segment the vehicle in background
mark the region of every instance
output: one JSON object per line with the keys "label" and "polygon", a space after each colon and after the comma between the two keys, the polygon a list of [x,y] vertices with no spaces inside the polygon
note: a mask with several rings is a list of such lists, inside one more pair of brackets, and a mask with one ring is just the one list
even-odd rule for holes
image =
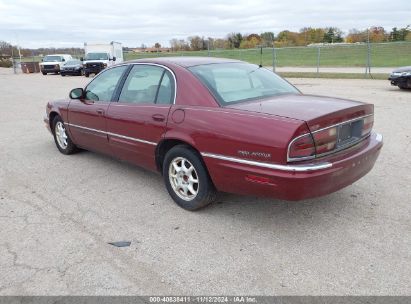
{"label": "vehicle in background", "polygon": [[390,75],[388,79],[391,83],[391,85],[397,86],[401,89],[411,89],[411,66],[405,66],[407,67],[402,67],[394,70]]}
{"label": "vehicle in background", "polygon": [[83,62],[77,59],[73,59],[73,60],[68,61],[61,67],[61,71],[60,72],[61,76],[72,75],[76,75],[80,76],[83,75]]}
{"label": "vehicle in background", "polygon": [[61,68],[65,63],[66,62],[73,59],[71,55],[67,54],[55,54],[51,55],[47,55],[43,58],[41,63],[40,64],[40,69],[43,75],[45,75],[48,73],[53,73],[57,74],[60,72]]}
{"label": "vehicle in background", "polygon": [[383,145],[382,135],[373,132],[374,108],[371,104],[337,98],[305,95],[276,74],[259,66],[235,60],[204,57],[171,57],[144,59],[110,67],[100,73],[84,88],[72,89],[70,99],[53,101],[47,104],[45,121],[46,127],[51,130],[58,149],[62,154],[73,154],[78,147],[107,154],[154,171],[162,172],[168,193],[180,207],[190,210],[195,210],[205,206],[215,200],[217,191],[249,195],[268,196],[289,200],[301,200],[329,194],[350,185],[368,173],[374,166]]}
{"label": "vehicle in background", "polygon": [[107,67],[115,64],[123,62],[123,52],[121,43],[116,42],[112,41],[111,43],[107,44],[92,44],[84,43],[85,57],[83,61],[84,74],[87,78],[91,74],[96,74]]}

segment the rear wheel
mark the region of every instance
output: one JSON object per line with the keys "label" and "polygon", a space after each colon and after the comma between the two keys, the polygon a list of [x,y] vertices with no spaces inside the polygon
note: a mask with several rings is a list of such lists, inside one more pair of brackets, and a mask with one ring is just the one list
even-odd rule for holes
{"label": "rear wheel", "polygon": [[163,164],[163,174],[166,187],[170,195],[177,204],[184,209],[192,211],[197,210],[206,206],[214,201],[216,197],[216,190],[198,153],[187,146],[179,145],[172,148],[166,155]]}
{"label": "rear wheel", "polygon": [[84,73],[85,77],[89,77],[89,73],[85,73],[85,75]]}
{"label": "rear wheel", "polygon": [[47,72],[42,72],[43,75],[47,75]]}
{"label": "rear wheel", "polygon": [[53,121],[53,133],[55,142],[57,147],[60,152],[67,155],[75,153],[78,150],[70,138],[63,121],[60,116],[56,116]]}

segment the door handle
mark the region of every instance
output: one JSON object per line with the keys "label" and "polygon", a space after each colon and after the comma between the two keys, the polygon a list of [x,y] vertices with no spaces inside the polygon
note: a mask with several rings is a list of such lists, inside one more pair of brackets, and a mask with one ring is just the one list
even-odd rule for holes
{"label": "door handle", "polygon": [[102,109],[97,109],[97,113],[100,115],[103,115],[104,114],[104,110]]}
{"label": "door handle", "polygon": [[153,116],[152,114],[152,118],[154,121],[158,121],[161,122],[165,120],[165,116],[161,114],[154,114]]}

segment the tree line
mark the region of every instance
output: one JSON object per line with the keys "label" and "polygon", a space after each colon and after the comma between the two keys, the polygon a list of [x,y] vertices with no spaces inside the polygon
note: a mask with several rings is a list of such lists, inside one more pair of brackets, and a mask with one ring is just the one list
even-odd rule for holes
{"label": "tree line", "polygon": [[[170,40],[170,46],[172,51],[195,51],[211,49],[246,49],[260,47],[271,47],[304,46],[312,44],[325,43],[359,43],[369,41],[373,43],[384,42],[411,41],[411,25],[400,28],[395,27],[388,31],[380,26],[374,26],[363,30],[354,29],[350,30],[346,35],[342,30],[336,27],[315,28],[311,27],[305,27],[297,32],[286,30],[280,32],[276,35],[272,32],[243,34],[238,32],[234,32],[227,34],[225,38],[201,37],[197,35],[190,36],[186,39],[180,39],[174,38]],[[20,48],[7,42],[0,40],[0,60],[4,61],[4,58],[12,56],[17,57],[19,56],[26,57],[58,53],[67,53],[79,57],[85,52],[82,48],[40,48],[34,49],[24,48]],[[154,48],[161,48],[160,43],[155,43]],[[124,46],[125,50],[131,49]]]}
{"label": "tree line", "polygon": [[286,30],[280,32],[276,35],[272,32],[244,34],[237,32],[227,34],[225,38],[201,37],[197,35],[190,36],[186,39],[180,39],[174,38],[170,40],[170,46],[173,51],[194,51],[212,49],[240,49],[255,48],[260,46],[265,47],[269,47],[306,46],[311,44],[326,43],[339,43],[343,42],[350,43],[366,42],[370,41],[371,43],[405,41],[411,41],[411,28],[409,24],[408,26],[401,28],[394,27],[391,31],[386,31],[382,26],[374,26],[364,30],[353,29],[346,35],[342,30],[336,27],[316,28],[310,27],[306,27],[297,32]]}

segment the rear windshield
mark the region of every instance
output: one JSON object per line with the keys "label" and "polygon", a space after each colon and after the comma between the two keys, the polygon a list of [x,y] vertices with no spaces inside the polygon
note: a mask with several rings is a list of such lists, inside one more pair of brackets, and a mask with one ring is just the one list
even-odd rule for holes
{"label": "rear windshield", "polygon": [[225,105],[258,99],[262,99],[274,96],[286,94],[299,94],[298,90],[286,81],[274,73],[266,69],[253,64],[241,63],[222,63],[218,64],[211,64],[194,66],[189,68],[209,89],[221,105]]}

